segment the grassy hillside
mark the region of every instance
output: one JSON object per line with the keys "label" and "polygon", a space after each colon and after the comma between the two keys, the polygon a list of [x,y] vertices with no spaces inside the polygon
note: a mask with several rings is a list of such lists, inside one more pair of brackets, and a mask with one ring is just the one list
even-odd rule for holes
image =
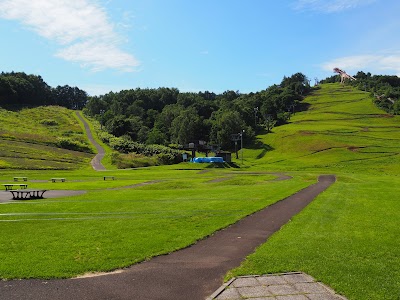
{"label": "grassy hillside", "polygon": [[304,210],[245,261],[238,269],[232,271],[230,275],[260,274],[293,271],[303,271],[326,283],[349,299],[399,299],[400,291],[400,261],[398,245],[400,230],[398,223],[400,216],[400,202],[398,198],[400,190],[400,118],[388,115],[374,107],[370,98],[365,93],[335,84],[327,84],[304,101],[310,103],[310,109],[293,117],[290,124],[274,129],[272,134],[259,137],[262,142],[269,145],[273,150],[269,151],[255,150],[247,151],[250,163],[259,168],[293,170],[296,174],[311,173],[323,173],[336,174],[337,182],[315,200]]}
{"label": "grassy hillside", "polygon": [[93,155],[87,152],[92,152],[83,130],[73,112],[65,108],[52,106],[27,109],[13,111],[0,108],[0,168],[23,169],[74,169],[88,166],[90,160]]}
{"label": "grassy hillside", "polygon": [[272,133],[258,137],[260,141],[266,145],[265,149],[246,150],[246,154],[249,164],[268,168],[290,170],[304,170],[338,172],[356,172],[360,171],[398,174],[397,168],[400,161],[400,119],[384,112],[374,106],[369,94],[349,87],[343,87],[337,84],[324,84],[311,96],[307,97],[304,102],[310,105],[309,109],[293,116],[290,124],[274,128]]}

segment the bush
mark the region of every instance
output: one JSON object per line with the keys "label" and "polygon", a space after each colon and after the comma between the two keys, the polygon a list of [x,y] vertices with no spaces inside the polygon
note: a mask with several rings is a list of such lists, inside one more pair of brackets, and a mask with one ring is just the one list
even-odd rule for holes
{"label": "bush", "polygon": [[175,162],[175,156],[169,153],[170,154],[165,153],[161,153],[156,155],[159,162],[159,163],[163,165],[172,164]]}
{"label": "bush", "polygon": [[113,152],[111,156],[111,163],[116,165],[119,169],[144,167],[153,166],[159,165],[159,164],[156,157],[148,157],[138,154],[133,153],[127,154],[121,154],[117,152]]}
{"label": "bush", "polygon": [[63,137],[59,137],[58,139],[57,137],[57,146],[62,147],[60,148],[71,150],[83,152],[93,153],[93,151],[91,147],[87,144],[68,138]]}
{"label": "bush", "polygon": [[58,126],[59,124],[56,120],[48,119],[43,119],[45,120],[41,120],[40,123],[41,124],[47,126]]}

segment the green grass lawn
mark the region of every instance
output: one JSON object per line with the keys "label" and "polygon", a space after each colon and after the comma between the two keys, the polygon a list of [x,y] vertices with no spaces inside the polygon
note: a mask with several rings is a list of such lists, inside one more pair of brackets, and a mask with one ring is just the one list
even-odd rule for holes
{"label": "green grass lawn", "polygon": [[[156,255],[184,247],[246,216],[315,182],[318,174],[336,174],[337,181],[244,261],[241,265],[226,276],[296,271],[306,272],[350,299],[400,299],[400,253],[399,249],[400,191],[400,117],[388,115],[374,106],[368,94],[340,84],[325,84],[304,100],[310,105],[309,110],[296,113],[287,125],[274,128],[272,133],[257,136],[261,146],[244,150],[244,165],[234,159],[241,169],[208,168],[199,164],[185,164],[129,170],[93,171],[88,167],[77,170],[38,170],[4,169],[0,174],[0,181],[11,182],[14,176],[28,176],[30,188],[87,190],[87,193],[79,196],[0,204],[0,278],[42,278],[69,277],[87,272],[106,271],[128,266]],[[284,172],[294,177],[290,180],[275,181],[270,172]],[[49,183],[51,177],[66,177],[67,183]],[[116,181],[103,181],[103,175],[115,176]],[[153,183],[133,188],[130,186],[150,181]]]}
{"label": "green grass lawn", "polygon": [[400,285],[399,281],[400,275],[399,239],[400,233],[399,222],[400,202],[398,198],[400,191],[400,178],[392,176],[378,176],[357,174],[355,175],[339,176],[338,181],[297,216],[245,261],[241,267],[232,271],[229,276],[238,275],[276,273],[300,270],[312,275],[318,280],[328,284],[337,292],[344,295],[350,299],[399,299]]}
{"label": "green grass lawn", "polygon": [[[106,271],[128,266],[134,263],[187,246],[221,228],[225,227],[249,214],[277,201],[314,182],[315,179],[298,176],[291,180],[281,181],[272,181],[276,177],[267,173],[260,176],[232,174],[229,170],[214,170],[204,173],[194,170],[162,170],[154,169],[114,172],[118,179],[114,181],[103,181],[93,178],[86,178],[79,182],[51,183],[27,183],[45,188],[56,186],[61,188],[78,189],[85,188],[89,192],[79,196],[12,203],[0,205],[0,222],[1,226],[0,245],[0,277],[5,278],[40,278],[69,277],[92,271]],[[135,188],[122,187],[151,179],[159,181],[153,184]],[[213,180],[226,177],[230,179],[219,182]],[[27,174],[28,178],[35,178],[35,174]],[[123,176],[142,179],[123,179]],[[251,195],[247,192],[250,186],[252,191]]]}
{"label": "green grass lawn", "polygon": [[274,128],[273,133],[258,138],[273,149],[260,158],[256,158],[262,150],[254,149],[246,152],[249,159],[247,163],[262,168],[336,174],[338,179],[336,183],[323,193],[310,205],[264,244],[239,267],[229,273],[227,277],[249,274],[261,274],[292,271],[302,271],[327,284],[350,299],[400,299],[400,252],[398,248],[400,232],[399,224],[400,214],[399,189],[400,177],[400,117],[389,116],[372,105],[372,102],[365,93],[331,84],[322,86],[314,95],[305,100],[311,104],[309,111],[296,114],[288,125]]}

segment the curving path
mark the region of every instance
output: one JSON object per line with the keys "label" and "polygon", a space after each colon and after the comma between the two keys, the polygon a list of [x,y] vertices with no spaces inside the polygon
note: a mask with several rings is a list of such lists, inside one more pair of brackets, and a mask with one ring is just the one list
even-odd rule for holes
{"label": "curving path", "polygon": [[103,147],[94,139],[92,133],[88,124],[84,118],[82,116],[79,111],[76,111],[76,114],[80,120],[81,120],[84,125],[85,130],[89,140],[95,147],[97,151],[97,152],[96,156],[92,159],[91,164],[94,170],[106,170],[106,168],[102,165],[101,160],[103,159],[105,155],[105,151]]}
{"label": "curving path", "polygon": [[319,194],[328,188],[336,180],[334,175],[321,175],[316,183],[262,210],[251,215],[199,242],[187,248],[165,255],[154,258],[150,260],[113,273],[103,274],[99,276],[60,280],[16,280],[0,282],[0,299],[14,300],[33,299],[37,300],[44,299],[58,300],[81,299],[128,299],[153,300],[158,299],[191,300],[204,299],[215,291],[220,286],[227,271],[238,266],[245,257],[251,253],[270,236],[312,201]]}

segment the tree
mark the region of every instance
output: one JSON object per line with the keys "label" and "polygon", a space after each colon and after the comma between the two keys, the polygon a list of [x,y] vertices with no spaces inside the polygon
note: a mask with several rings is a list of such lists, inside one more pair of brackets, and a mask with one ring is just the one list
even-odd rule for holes
{"label": "tree", "polygon": [[202,120],[195,109],[192,107],[188,108],[188,109],[181,111],[179,115],[172,121],[171,128],[171,138],[172,142],[177,143],[182,145],[204,139],[201,133],[203,124]]}
{"label": "tree", "polygon": [[265,115],[264,117],[265,119],[265,123],[264,121],[263,125],[269,134],[274,126],[275,126],[276,122],[271,115]]}
{"label": "tree", "polygon": [[250,137],[254,136],[254,132],[252,131],[251,127],[246,125],[237,111],[224,111],[220,110],[212,115],[212,126],[210,135],[212,143],[220,145],[224,149],[231,149],[232,147],[231,135],[236,134],[245,130],[246,134]]}
{"label": "tree", "polygon": [[147,137],[146,144],[156,144],[165,145],[168,143],[166,134],[162,132],[162,131],[155,127],[148,133]]}

